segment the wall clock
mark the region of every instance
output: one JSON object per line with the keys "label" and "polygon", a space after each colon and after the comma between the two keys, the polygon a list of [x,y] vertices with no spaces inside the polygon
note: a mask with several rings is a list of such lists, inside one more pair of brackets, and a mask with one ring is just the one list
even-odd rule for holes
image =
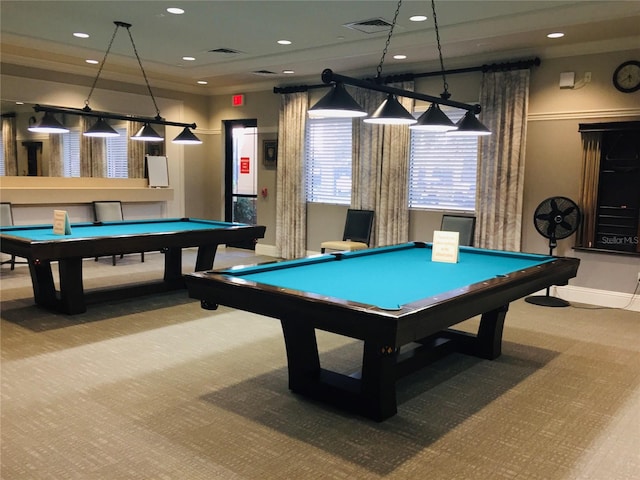
{"label": "wall clock", "polygon": [[640,90],[640,61],[631,60],[622,63],[614,71],[612,80],[615,88],[624,93],[631,93]]}

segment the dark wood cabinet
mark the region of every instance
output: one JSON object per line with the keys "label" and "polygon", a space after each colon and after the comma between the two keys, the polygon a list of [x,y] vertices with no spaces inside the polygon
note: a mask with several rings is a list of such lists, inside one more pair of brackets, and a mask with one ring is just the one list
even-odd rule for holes
{"label": "dark wood cabinet", "polygon": [[614,251],[640,253],[640,122],[619,122],[615,123],[602,124],[601,152],[598,185],[597,201],[595,215],[595,229],[593,243],[594,248]]}

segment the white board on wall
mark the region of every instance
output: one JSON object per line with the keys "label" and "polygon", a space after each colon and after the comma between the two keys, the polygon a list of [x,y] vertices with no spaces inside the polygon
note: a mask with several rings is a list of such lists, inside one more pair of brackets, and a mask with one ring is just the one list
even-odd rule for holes
{"label": "white board on wall", "polygon": [[167,156],[146,156],[146,164],[149,183],[149,187],[168,187],[169,183],[167,161]]}

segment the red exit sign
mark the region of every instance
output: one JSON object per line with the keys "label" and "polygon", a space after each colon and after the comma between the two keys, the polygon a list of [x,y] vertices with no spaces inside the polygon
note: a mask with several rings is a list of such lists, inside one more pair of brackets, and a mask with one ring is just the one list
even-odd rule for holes
{"label": "red exit sign", "polygon": [[244,104],[244,94],[235,94],[233,95],[232,96],[232,106],[236,107],[243,106]]}
{"label": "red exit sign", "polygon": [[243,174],[249,174],[250,172],[250,158],[248,157],[241,157],[240,162],[240,173]]}

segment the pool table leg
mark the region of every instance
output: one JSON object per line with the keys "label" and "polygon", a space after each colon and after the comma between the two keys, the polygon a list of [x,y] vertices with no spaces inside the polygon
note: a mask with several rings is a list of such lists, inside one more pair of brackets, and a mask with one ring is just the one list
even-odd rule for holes
{"label": "pool table leg", "polygon": [[60,310],[65,313],[72,315],[86,312],[86,306],[83,287],[82,264],[82,257],[73,257],[59,260],[60,292]]}
{"label": "pool table leg", "polygon": [[301,320],[281,318],[287,354],[289,381],[289,387],[291,391],[338,407],[378,421],[384,420],[396,414],[397,409],[395,385],[397,376],[396,364],[398,352],[376,340],[365,340],[363,358],[362,371],[359,377],[346,375],[321,368],[315,331],[313,327]]}
{"label": "pool table leg", "polygon": [[203,271],[212,269],[218,245],[214,244],[212,245],[202,245],[198,247],[195,269],[195,271]]}
{"label": "pool table leg", "polygon": [[482,315],[477,335],[476,356],[487,359],[493,360],[501,355],[501,348],[504,323],[509,306],[507,304],[483,314]]}
{"label": "pool table leg", "polygon": [[171,283],[182,280],[182,247],[169,247],[164,250],[164,260],[165,266],[163,279],[165,283]]}
{"label": "pool table leg", "polygon": [[50,261],[29,260],[29,266],[34,294],[34,299],[36,304],[46,308],[57,308],[58,304],[53,276]]}

